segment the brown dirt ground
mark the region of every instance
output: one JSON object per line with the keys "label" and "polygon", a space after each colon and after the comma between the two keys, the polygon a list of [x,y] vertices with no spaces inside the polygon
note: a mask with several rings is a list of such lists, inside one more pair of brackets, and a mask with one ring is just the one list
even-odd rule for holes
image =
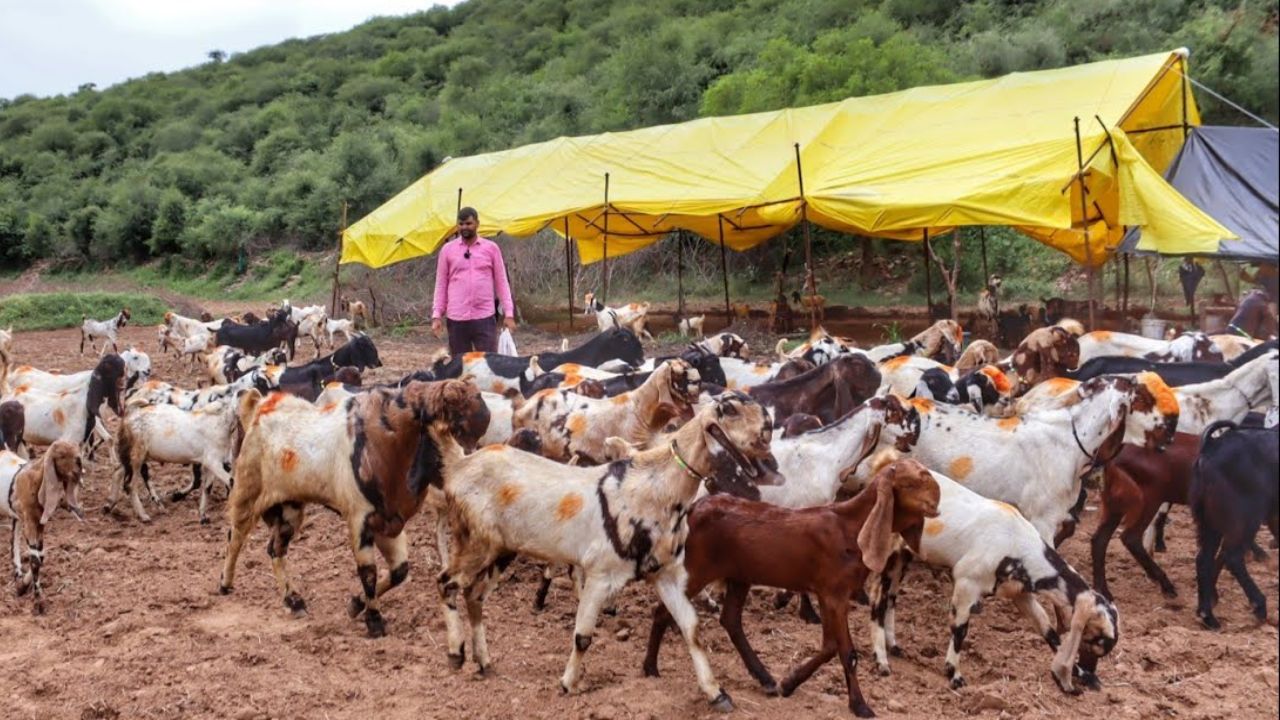
{"label": "brown dirt ground", "polygon": [[[562,697],[557,686],[571,642],[574,597],[566,579],[558,580],[544,613],[530,609],[538,569],[523,562],[488,602],[489,638],[497,673],[485,680],[447,669],[434,578],[438,565],[428,516],[414,520],[411,579],[386,600],[389,637],[370,641],[345,612],[347,597],[359,587],[338,517],[315,511],[289,557],[311,612],[303,619],[290,619],[280,602],[265,554],[266,532],[256,531],[243,555],[236,592],[226,598],[215,593],[225,537],[220,488],[213,505],[214,525],[199,526],[193,498],[154,513],[151,525],[101,514],[110,468],[105,460],[88,472],[82,498],[90,514],[83,524],[60,512],[47,533],[45,574],[48,614],[33,618],[29,599],[0,592],[0,716],[8,718],[308,718],[529,717],[670,718],[708,715],[682,642],[669,635],[662,654],[663,678],[647,680],[639,672],[649,609],[656,598],[646,585],[632,585],[619,596],[617,617],[603,617],[587,660],[586,691]],[[1110,573],[1121,613],[1122,635],[1116,651],[1099,666],[1105,690],[1073,699],[1059,693],[1047,672],[1051,653],[1007,601],[991,601],[973,622],[963,664],[969,687],[953,693],[941,672],[947,639],[949,578],[916,566],[909,572],[898,615],[899,640],[906,657],[893,659],[893,676],[881,679],[871,670],[865,608],[855,608],[852,629],[864,661],[860,678],[869,703],[883,717],[970,717],[1257,718],[1277,716],[1277,556],[1250,567],[1270,601],[1269,623],[1254,624],[1238,586],[1224,574],[1219,615],[1227,628],[1218,634],[1201,630],[1194,617],[1193,526],[1184,508],[1177,508],[1169,532],[1169,552],[1157,557],[1180,589],[1179,599],[1165,600],[1118,543],[1112,544]],[[848,717],[838,663],[830,663],[788,700],[765,697],[751,680],[713,617],[703,612],[702,629],[717,674],[743,718]],[[820,630],[771,607],[771,592],[755,591],[748,612],[748,635],[776,675],[817,648]],[[77,331],[21,333],[15,340],[16,360],[71,371],[92,366],[76,353]],[[439,344],[416,334],[404,339],[377,338],[387,366],[371,379],[399,378]],[[1094,523],[1091,513],[1064,552],[1076,568],[1088,568],[1087,539]],[[152,355],[157,377],[190,386],[195,376],[172,360]],[[152,352],[156,340],[153,328],[127,328],[124,338]],[[517,339],[525,349],[550,348],[559,337],[521,332]],[[187,472],[167,467],[156,474],[165,490],[185,482]]]}

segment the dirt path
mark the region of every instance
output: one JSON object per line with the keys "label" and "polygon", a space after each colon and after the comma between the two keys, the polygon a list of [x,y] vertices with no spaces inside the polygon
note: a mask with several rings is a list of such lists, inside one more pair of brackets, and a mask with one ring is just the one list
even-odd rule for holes
{"label": "dirt path", "polygon": [[[359,586],[338,518],[315,510],[289,558],[311,610],[308,618],[289,619],[279,601],[265,551],[266,533],[257,529],[243,555],[235,594],[223,598],[215,593],[225,534],[219,488],[211,526],[198,525],[194,498],[156,512],[150,525],[102,514],[109,464],[100,461],[86,476],[84,524],[61,511],[47,533],[45,576],[49,610],[33,618],[29,598],[15,598],[9,581],[0,596],[0,717],[45,720],[111,718],[337,718],[507,717],[682,718],[708,715],[682,643],[670,635],[662,652],[663,678],[646,680],[639,672],[653,594],[645,586],[631,586],[617,600],[618,615],[604,617],[587,658],[587,691],[562,697],[556,686],[570,647],[575,599],[566,579],[557,580],[544,613],[531,610],[538,568],[522,562],[488,602],[489,638],[497,673],[485,680],[447,669],[434,575],[438,570],[430,516],[412,521],[411,577],[386,602],[389,637],[374,641],[345,612],[347,598]],[[1122,636],[1116,651],[1099,665],[1104,691],[1070,699],[1057,690],[1047,672],[1052,654],[1008,603],[992,600],[973,622],[963,666],[970,687],[953,693],[941,672],[947,642],[948,578],[917,566],[908,575],[898,615],[899,640],[906,657],[894,659],[892,677],[877,677],[870,662],[865,607],[855,609],[852,628],[863,659],[860,677],[870,704],[883,717],[1266,718],[1277,714],[1277,559],[1250,565],[1272,607],[1269,624],[1254,625],[1238,587],[1224,576],[1220,610],[1225,632],[1201,631],[1194,617],[1193,539],[1190,517],[1178,507],[1169,526],[1169,552],[1158,557],[1181,592],[1178,600],[1165,600],[1116,542],[1112,546],[1110,572],[1121,615]],[[702,627],[716,673],[737,704],[738,718],[848,717],[838,663],[829,664],[789,699],[766,698],[750,679],[713,616],[703,613]],[[816,648],[821,632],[772,607],[771,593],[757,590],[748,609],[748,634],[770,668],[779,674]],[[74,330],[18,334],[15,360],[68,371],[91,367],[91,360],[74,354],[78,336]],[[376,338],[387,367],[373,373],[373,380],[402,376],[438,346],[434,340]],[[1064,545],[1067,558],[1076,568],[1088,568],[1087,539],[1095,520],[1090,510],[1080,533]],[[170,359],[153,356],[156,376],[190,386],[195,375]],[[151,328],[127,328],[125,338],[152,353],[156,336]],[[164,490],[186,482],[186,472],[167,467],[156,474]],[[558,336],[518,338],[530,351],[559,345]]]}

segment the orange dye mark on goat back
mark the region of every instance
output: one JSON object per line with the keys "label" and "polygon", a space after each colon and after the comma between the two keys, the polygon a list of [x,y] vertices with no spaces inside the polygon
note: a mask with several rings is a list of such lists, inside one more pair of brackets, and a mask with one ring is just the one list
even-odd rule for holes
{"label": "orange dye mark on goat back", "polygon": [[56,408],[53,412],[52,416],[54,423],[60,427],[65,424],[65,415],[62,410]]}
{"label": "orange dye mark on goat back", "polygon": [[475,352],[468,352],[463,355],[464,362],[468,363],[477,362],[484,359],[485,355],[484,352],[477,351]]}
{"label": "orange dye mark on goat back", "polygon": [[579,414],[578,415],[574,415],[567,421],[566,425],[571,435],[580,435],[585,431],[587,423],[586,416]]}
{"label": "orange dye mark on goat back", "polygon": [[320,410],[321,413],[329,413],[335,410],[338,406],[338,402],[331,402],[324,405]]}
{"label": "orange dye mark on goat back", "polygon": [[556,514],[557,520],[562,522],[570,520],[578,514],[583,507],[583,499],[581,495],[577,493],[569,493],[564,496],[558,504]]}
{"label": "orange dye mark on goat back", "polygon": [[948,469],[950,477],[958,481],[962,481],[972,472],[974,464],[972,458],[968,456],[961,456],[951,462]]}
{"label": "orange dye mark on goat back", "polygon": [[293,449],[285,448],[282,452],[280,458],[280,466],[284,472],[291,472],[297,468],[299,461],[298,455]]}
{"label": "orange dye mark on goat back", "polygon": [[768,365],[755,365],[752,370],[755,375],[759,376],[763,376],[767,375],[772,371],[772,367]]}
{"label": "orange dye mark on goat back", "polygon": [[1111,340],[1112,336],[1112,331],[1095,331],[1089,334],[1093,339],[1099,342],[1107,342]]}
{"label": "orange dye mark on goat back", "polygon": [[1012,384],[1006,375],[996,367],[988,365],[981,368],[979,372],[988,377],[997,391],[1003,395],[1008,395],[1012,389]]}
{"label": "orange dye mark on goat back", "polygon": [[503,444],[490,444],[481,449],[484,451],[497,452],[506,451],[507,446]]}
{"label": "orange dye mark on goat back", "polygon": [[625,393],[617,395],[611,398],[611,402],[616,405],[624,405],[628,404],[629,400],[629,393]]}
{"label": "orange dye mark on goat back", "polygon": [[901,355],[885,361],[881,364],[881,367],[886,370],[895,371],[907,364],[911,360],[911,356]]}
{"label": "orange dye mark on goat back", "polygon": [[284,401],[286,394],[281,392],[272,392],[265,400],[260,403],[257,415],[258,419],[277,410],[280,403]]}
{"label": "orange dye mark on goat back", "polygon": [[1079,384],[1077,381],[1066,378],[1053,378],[1048,380],[1044,384],[1048,390],[1056,394],[1064,394],[1075,390]]}
{"label": "orange dye mark on goat back", "polygon": [[1018,510],[1013,506],[1007,503],[999,501],[993,501],[998,509],[1007,514],[1015,516],[1019,514]]}
{"label": "orange dye mark on goat back", "polygon": [[582,369],[581,365],[574,363],[566,363],[555,369],[567,376],[580,374]]}
{"label": "orange dye mark on goat back", "polygon": [[503,508],[508,507],[514,503],[519,497],[521,493],[520,488],[512,484],[503,484],[499,489],[497,497],[499,503]]}
{"label": "orange dye mark on goat back", "polygon": [[1153,396],[1156,402],[1156,410],[1163,415],[1177,415],[1179,411],[1179,405],[1175,394],[1163,380],[1155,372],[1144,372],[1139,375],[1139,379]]}
{"label": "orange dye mark on goat back", "polygon": [[934,518],[929,518],[925,520],[923,531],[925,535],[931,537],[935,537],[943,532],[945,526],[943,522]]}
{"label": "orange dye mark on goat back", "polygon": [[491,386],[491,391],[499,394],[503,393],[506,387],[502,382],[498,381],[494,381]]}
{"label": "orange dye mark on goat back", "polygon": [[1021,423],[1021,418],[1014,416],[999,420],[997,425],[1001,430],[1012,431]]}
{"label": "orange dye mark on goat back", "polygon": [[16,373],[23,373],[30,372],[34,367],[27,365],[22,365],[17,367],[14,371]]}
{"label": "orange dye mark on goat back", "polygon": [[933,411],[936,406],[933,400],[926,398],[914,398],[910,400],[910,404],[916,408],[918,412],[926,414]]}

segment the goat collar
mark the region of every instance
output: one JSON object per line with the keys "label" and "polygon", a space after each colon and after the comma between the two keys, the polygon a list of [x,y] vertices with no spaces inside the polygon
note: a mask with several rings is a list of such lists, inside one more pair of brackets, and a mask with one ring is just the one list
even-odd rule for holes
{"label": "goat collar", "polygon": [[1123,449],[1123,443],[1121,443],[1118,449],[1108,458],[1102,459],[1098,456],[1098,452],[1090,453],[1084,446],[1078,434],[1076,423],[1073,417],[1071,424],[1073,438],[1078,448],[1086,457],[1090,462],[1088,470],[1090,472],[1100,468],[1114,460]]}
{"label": "goat collar", "polygon": [[711,478],[700,473],[695,470],[683,459],[678,450],[676,441],[672,440],[669,447],[673,459],[680,468],[691,477],[705,486],[708,492],[713,491],[710,485]]}

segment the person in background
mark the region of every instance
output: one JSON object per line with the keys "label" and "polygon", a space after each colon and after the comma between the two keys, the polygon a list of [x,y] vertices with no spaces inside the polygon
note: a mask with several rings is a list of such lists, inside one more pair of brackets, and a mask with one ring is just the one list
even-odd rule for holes
{"label": "person in background", "polygon": [[1280,279],[1277,272],[1277,265],[1273,263],[1255,263],[1255,271],[1251,274],[1243,267],[1240,274],[1242,280],[1256,284],[1265,291],[1271,304],[1276,304],[1280,293]]}
{"label": "person in background", "polygon": [[1178,269],[1178,273],[1184,296],[1190,312],[1194,317],[1195,313],[1194,297],[1197,288],[1205,274],[1205,270],[1197,261],[1190,257],[1184,257]]}
{"label": "person in background", "polygon": [[494,242],[477,234],[478,214],[473,208],[463,207],[457,212],[458,234],[442,246],[438,259],[432,311],[432,334],[440,338],[443,323],[447,322],[449,352],[456,356],[472,351],[497,352],[498,336],[494,298],[499,300],[506,329],[515,330],[514,307],[501,250]]}

